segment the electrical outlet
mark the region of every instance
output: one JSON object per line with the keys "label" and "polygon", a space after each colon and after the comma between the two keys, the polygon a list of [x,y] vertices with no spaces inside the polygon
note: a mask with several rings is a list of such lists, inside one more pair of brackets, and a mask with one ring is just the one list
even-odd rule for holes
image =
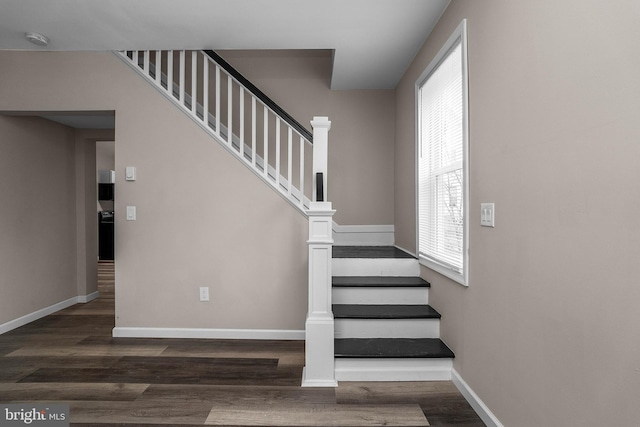
{"label": "electrical outlet", "polygon": [[199,289],[200,301],[209,301],[209,288],[207,287],[200,287]]}

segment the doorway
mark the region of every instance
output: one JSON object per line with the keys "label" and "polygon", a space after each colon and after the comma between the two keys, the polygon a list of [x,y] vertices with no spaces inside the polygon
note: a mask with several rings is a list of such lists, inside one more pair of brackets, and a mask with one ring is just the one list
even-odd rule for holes
{"label": "doorway", "polygon": [[97,185],[98,245],[97,286],[100,298],[114,299],[115,295],[115,223],[114,219],[115,209],[115,141],[96,141],[96,171]]}

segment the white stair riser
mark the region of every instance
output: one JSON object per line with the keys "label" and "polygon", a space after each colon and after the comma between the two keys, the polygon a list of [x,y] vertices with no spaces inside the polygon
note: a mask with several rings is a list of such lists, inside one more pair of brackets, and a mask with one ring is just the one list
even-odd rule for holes
{"label": "white stair riser", "polygon": [[335,319],[335,338],[439,338],[440,328],[440,319]]}
{"label": "white stair riser", "polygon": [[418,261],[414,259],[371,259],[349,258],[334,258],[332,261],[332,276],[378,276],[415,277],[420,275],[420,266]]}
{"label": "white stair riser", "polygon": [[448,358],[403,359],[399,358],[387,359],[367,358],[335,358],[335,375],[337,381],[447,381],[451,380],[452,359]]}
{"label": "white stair riser", "polygon": [[398,304],[421,305],[428,304],[429,300],[429,289],[416,287],[376,288],[369,287],[363,288],[339,287],[341,288],[333,288],[332,293],[332,304]]}

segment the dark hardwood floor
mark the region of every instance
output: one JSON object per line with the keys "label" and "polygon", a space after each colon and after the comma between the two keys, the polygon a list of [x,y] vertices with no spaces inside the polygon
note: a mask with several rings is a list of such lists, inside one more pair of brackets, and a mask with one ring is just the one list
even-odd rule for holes
{"label": "dark hardwood floor", "polygon": [[342,382],[338,388],[300,388],[301,376],[304,363],[304,342],[295,341],[199,340],[173,339],[128,339],[111,337],[114,320],[114,288],[113,263],[100,263],[98,274],[101,297],[87,304],[79,304],[46,317],[0,336],[0,403],[62,402],[70,405],[71,425],[145,425],[310,426],[374,426],[429,425],[475,427],[484,425],[451,382],[367,383]]}

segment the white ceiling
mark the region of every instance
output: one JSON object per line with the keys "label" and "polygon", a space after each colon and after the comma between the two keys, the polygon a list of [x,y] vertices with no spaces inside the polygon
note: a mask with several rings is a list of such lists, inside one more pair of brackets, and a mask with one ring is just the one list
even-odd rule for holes
{"label": "white ceiling", "polygon": [[[0,0],[0,49],[39,50],[206,49],[334,49],[332,89],[363,89],[394,88],[404,72],[451,0],[125,0]],[[23,36],[28,31],[38,32],[50,38],[49,47],[43,48],[30,44]]]}

